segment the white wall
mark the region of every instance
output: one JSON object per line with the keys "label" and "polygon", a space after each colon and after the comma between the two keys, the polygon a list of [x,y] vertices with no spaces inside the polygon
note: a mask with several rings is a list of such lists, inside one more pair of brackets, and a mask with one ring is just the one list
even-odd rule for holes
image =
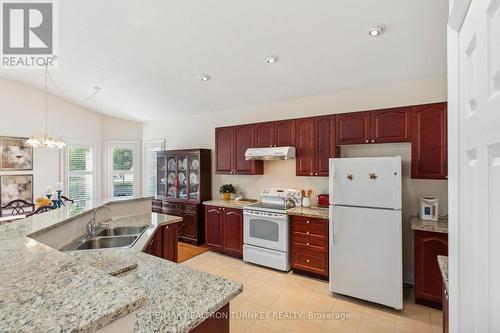
{"label": "white wall", "polygon": [[[292,118],[359,111],[390,107],[446,101],[446,78],[440,77],[363,88],[264,104],[191,116],[177,116],[144,124],[144,140],[166,138],[166,149],[201,148],[214,149],[214,127]],[[418,212],[418,198],[422,193],[438,195],[442,201],[441,214],[447,214],[447,181],[412,181],[409,177],[408,163],[410,156],[410,145],[387,145],[381,146],[375,145],[368,147],[357,147],[343,148],[343,154],[347,156],[394,155],[402,155],[405,162],[403,210],[404,218],[404,264],[406,281],[412,281],[413,271],[411,232],[409,228],[409,216]],[[243,191],[249,198],[258,198],[261,190],[266,187],[279,186],[301,189],[313,189],[313,195],[323,192],[327,193],[328,185],[327,178],[303,177],[295,177],[295,161],[265,161],[264,166],[264,176],[247,176],[213,175],[212,195],[219,198],[218,189],[222,183],[231,183],[236,186],[238,191]],[[214,160],[212,152],[212,166],[214,170]]]}
{"label": "white wall", "polygon": [[[49,95],[48,131],[67,140],[75,139],[95,142],[101,154],[106,152],[102,148],[107,140],[134,140],[141,143],[142,137],[142,124],[140,123],[103,116],[95,112],[64,100],[55,96]],[[41,134],[44,130],[44,108],[43,91],[19,82],[0,78],[0,136],[9,136],[28,137],[35,133]],[[56,183],[62,179],[61,160],[63,154],[57,149],[34,148],[34,198],[40,196],[47,186],[55,187]],[[102,190],[107,187],[101,184],[107,178],[99,176],[98,191],[97,196],[107,196]],[[102,156],[98,156],[98,170],[102,174]],[[0,172],[0,174],[11,174],[15,172]],[[138,166],[143,165],[139,160]],[[32,173],[30,172],[17,172],[18,173]],[[140,180],[138,185],[142,187]]]}

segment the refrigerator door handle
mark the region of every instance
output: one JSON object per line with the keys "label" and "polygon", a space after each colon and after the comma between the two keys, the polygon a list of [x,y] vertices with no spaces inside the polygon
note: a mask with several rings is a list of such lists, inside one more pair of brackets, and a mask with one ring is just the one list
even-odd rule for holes
{"label": "refrigerator door handle", "polygon": [[329,219],[331,228],[332,240],[331,239],[332,243],[334,241],[335,231],[335,224],[333,220],[333,208],[334,207],[330,206],[329,211]]}

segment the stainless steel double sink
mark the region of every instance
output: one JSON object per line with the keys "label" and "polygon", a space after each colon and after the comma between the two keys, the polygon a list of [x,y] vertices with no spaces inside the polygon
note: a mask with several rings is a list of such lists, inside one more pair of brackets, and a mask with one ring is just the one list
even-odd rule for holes
{"label": "stainless steel double sink", "polygon": [[108,227],[98,227],[93,235],[84,235],[76,239],[61,249],[63,251],[71,251],[113,248],[131,248],[135,243],[148,227],[149,226],[138,226]]}

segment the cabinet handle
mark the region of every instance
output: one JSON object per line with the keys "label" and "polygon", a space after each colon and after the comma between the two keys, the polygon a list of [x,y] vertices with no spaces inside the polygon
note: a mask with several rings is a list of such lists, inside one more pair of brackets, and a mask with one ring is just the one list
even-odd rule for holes
{"label": "cabinet handle", "polygon": [[308,259],[305,261],[308,263],[311,261]]}
{"label": "cabinet handle", "polygon": [[169,226],[166,226],[166,229],[169,229]]}
{"label": "cabinet handle", "polygon": [[373,139],[370,141],[373,143],[376,141]]}
{"label": "cabinet handle", "polygon": [[313,173],[310,173],[311,176],[313,176]]}
{"label": "cabinet handle", "polygon": [[318,176],[318,173],[315,173],[315,176]]}
{"label": "cabinet handle", "polygon": [[308,224],[311,222],[308,220],[305,222]]}
{"label": "cabinet handle", "polygon": [[307,246],[309,246],[309,243],[306,243]]}
{"label": "cabinet handle", "polygon": [[309,235],[309,231],[308,230],[306,234]]}
{"label": "cabinet handle", "polygon": [[365,140],[365,143],[368,143],[369,141],[370,140]]}

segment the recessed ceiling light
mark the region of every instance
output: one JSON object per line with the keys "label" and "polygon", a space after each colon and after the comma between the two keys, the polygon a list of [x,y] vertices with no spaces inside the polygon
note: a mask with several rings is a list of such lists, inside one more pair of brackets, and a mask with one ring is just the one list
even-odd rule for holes
{"label": "recessed ceiling light", "polygon": [[207,81],[211,79],[211,77],[207,74],[201,74],[200,76],[200,80],[203,81]]}
{"label": "recessed ceiling light", "polygon": [[376,37],[380,36],[382,34],[383,30],[382,26],[374,26],[369,29],[369,36]]}
{"label": "recessed ceiling light", "polygon": [[278,62],[279,58],[277,56],[271,55],[272,56],[268,56],[266,59],[266,62],[272,64]]}

